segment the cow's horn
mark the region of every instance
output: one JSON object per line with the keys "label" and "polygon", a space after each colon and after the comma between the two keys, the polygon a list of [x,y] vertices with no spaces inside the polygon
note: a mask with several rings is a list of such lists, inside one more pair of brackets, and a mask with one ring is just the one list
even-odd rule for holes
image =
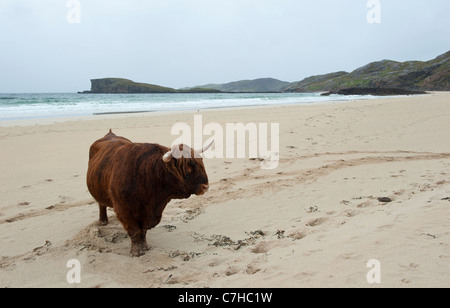
{"label": "cow's horn", "polygon": [[164,153],[163,160],[166,163],[170,162],[173,156],[172,150],[168,151],[165,155]]}
{"label": "cow's horn", "polygon": [[212,140],[212,142],[208,145],[203,148],[201,152],[202,153],[206,151],[214,144],[214,140]]}
{"label": "cow's horn", "polygon": [[200,150],[196,150],[195,153],[199,155],[200,155],[204,152],[208,150],[214,143],[214,140],[207,145],[208,146],[202,147],[204,148]]}

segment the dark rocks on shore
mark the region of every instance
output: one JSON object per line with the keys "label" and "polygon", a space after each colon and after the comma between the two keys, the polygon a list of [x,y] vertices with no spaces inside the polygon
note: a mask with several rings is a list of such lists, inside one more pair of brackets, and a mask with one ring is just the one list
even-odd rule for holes
{"label": "dark rocks on shore", "polygon": [[320,95],[324,96],[328,96],[332,94],[345,95],[368,95],[380,96],[403,95],[412,95],[427,94],[427,92],[421,91],[417,91],[409,90],[394,88],[348,88],[344,89],[341,89],[327,92]]}

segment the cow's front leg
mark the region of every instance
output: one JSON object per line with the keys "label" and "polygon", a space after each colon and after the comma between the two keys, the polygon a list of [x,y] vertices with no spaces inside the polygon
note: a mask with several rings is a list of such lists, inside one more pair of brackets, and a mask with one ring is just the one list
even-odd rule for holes
{"label": "cow's front leg", "polygon": [[130,236],[131,242],[131,248],[130,253],[133,257],[137,257],[141,256],[145,254],[145,252],[149,250],[148,245],[146,241],[146,230],[138,229],[133,232],[134,231],[127,231],[129,236]]}
{"label": "cow's front leg", "polygon": [[141,246],[142,251],[144,251],[144,252],[149,250],[149,247],[147,242],[146,237],[147,230],[145,230],[141,229],[139,242]]}

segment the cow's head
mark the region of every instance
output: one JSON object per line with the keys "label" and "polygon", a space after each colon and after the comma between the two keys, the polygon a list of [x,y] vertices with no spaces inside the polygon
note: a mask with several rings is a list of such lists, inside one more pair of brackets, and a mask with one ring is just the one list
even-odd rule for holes
{"label": "cow's head", "polygon": [[176,179],[179,183],[183,192],[181,197],[186,198],[193,194],[198,195],[203,195],[209,188],[209,183],[201,155],[205,151],[211,147],[214,141],[207,146],[200,150],[195,150],[184,144],[178,145],[174,145],[171,150],[164,154],[163,158],[162,158],[170,172],[174,175]]}

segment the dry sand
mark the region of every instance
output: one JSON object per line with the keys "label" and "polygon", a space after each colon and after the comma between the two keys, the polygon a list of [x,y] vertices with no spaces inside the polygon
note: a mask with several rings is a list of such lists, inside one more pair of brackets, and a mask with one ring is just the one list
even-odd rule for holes
{"label": "dry sand", "polygon": [[[0,287],[450,287],[450,129],[450,93],[434,93],[427,96],[394,98],[302,106],[287,106],[199,111],[204,123],[253,122],[280,123],[280,161],[277,170],[261,170],[259,160],[239,159],[204,159],[211,187],[207,195],[169,202],[160,224],[146,235],[151,251],[138,258],[129,257],[130,241],[111,209],[109,226],[97,226],[98,207],[87,191],[85,180],[89,145],[112,128],[115,133],[138,142],[153,142],[170,145],[176,137],[170,135],[172,125],[178,122],[192,123],[195,112],[98,116],[67,119],[0,122]],[[66,279],[69,259],[78,259],[81,265],[81,284],[69,284]],[[369,269],[365,266],[371,258],[380,261],[381,284],[368,284],[366,277]],[[391,203],[378,202],[378,197],[390,197]]]}

